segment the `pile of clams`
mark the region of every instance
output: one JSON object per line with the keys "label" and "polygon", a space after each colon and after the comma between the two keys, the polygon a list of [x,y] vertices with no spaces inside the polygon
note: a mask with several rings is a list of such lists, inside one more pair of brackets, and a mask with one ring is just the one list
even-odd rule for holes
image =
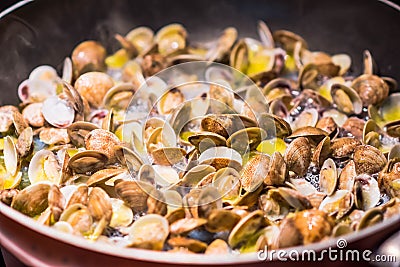
{"label": "pile of clams", "polygon": [[[167,25],[156,32],[146,27],[135,28],[125,35],[114,36],[122,48],[110,54],[99,42],[91,40],[80,43],[65,60],[61,73],[50,66],[37,66],[18,87],[19,106],[0,106],[0,201],[40,223],[91,241],[103,242],[112,245],[170,252],[215,254],[255,252],[267,245],[271,248],[282,248],[313,243],[361,230],[400,213],[400,93],[395,79],[379,75],[371,53],[364,50],[364,72],[352,73],[350,56],[343,54],[332,55],[319,51],[311,51],[303,37],[285,30],[272,31],[260,20],[258,27],[259,38],[239,38],[236,28],[228,27],[212,42],[192,43],[184,26],[177,24]],[[169,67],[185,62],[207,61],[206,79],[219,82],[198,88],[179,86],[168,88],[164,80],[149,78]],[[228,65],[247,75],[257,88],[256,94],[245,86],[233,91],[232,73],[226,73],[220,64]],[[198,77],[176,72],[176,83],[195,81]],[[134,96],[144,84],[149,87],[146,95]],[[258,92],[265,101],[251,103]]]}

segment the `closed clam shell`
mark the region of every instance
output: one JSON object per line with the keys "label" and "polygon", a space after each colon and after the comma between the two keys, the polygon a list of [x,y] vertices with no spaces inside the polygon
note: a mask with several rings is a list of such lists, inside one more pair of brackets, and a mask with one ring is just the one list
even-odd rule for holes
{"label": "closed clam shell", "polygon": [[246,128],[253,127],[257,127],[257,123],[253,120],[245,116],[241,116],[236,114],[223,114],[217,115],[211,114],[213,115],[208,115],[203,118],[201,122],[201,126],[202,130],[206,131],[213,132],[227,138],[233,133],[241,129]]}
{"label": "closed clam shell", "polygon": [[352,134],[356,139],[361,140],[363,135],[363,131],[365,123],[365,121],[356,117],[349,117],[344,123],[342,127],[344,129]]}
{"label": "closed clam shell", "polygon": [[296,213],[293,217],[288,217],[283,220],[280,226],[280,232],[277,238],[276,242],[277,247],[282,248],[294,246],[299,245],[304,245],[319,241],[330,235],[332,231],[334,224],[333,220],[328,216],[328,214],[322,211],[314,209],[310,209],[312,210],[307,210]]}
{"label": "closed clam shell", "polygon": [[88,208],[89,212],[93,218],[95,220],[99,221],[104,217],[107,223],[107,224],[111,221],[112,213],[112,207],[111,203],[110,198],[106,192],[102,189],[98,187],[93,187],[89,195],[88,204]]}
{"label": "closed clam shell", "polygon": [[357,147],[361,145],[360,141],[354,138],[350,137],[341,137],[343,138],[338,138],[332,141],[331,144],[332,156],[335,158],[341,158],[350,157],[354,152]]}
{"label": "closed clam shell", "polygon": [[114,134],[106,130],[100,129],[95,129],[86,135],[85,140],[85,146],[87,150],[92,150],[99,151],[107,155],[110,160],[114,162],[115,160],[115,151],[114,147],[121,144],[121,143],[117,136]]}
{"label": "closed clam shell", "polygon": [[89,72],[80,76],[75,82],[74,86],[81,96],[85,98],[89,103],[93,107],[98,108],[102,106],[103,101],[104,97],[109,90],[115,85],[112,79],[108,74],[100,72]]}
{"label": "closed clam shell", "polygon": [[32,103],[25,107],[22,112],[23,117],[29,124],[30,125],[34,127],[40,127],[44,126],[45,120],[42,113],[42,108],[43,104],[41,103]]}
{"label": "closed clam shell", "polygon": [[361,145],[356,148],[354,152],[354,160],[357,174],[361,174],[365,173],[370,175],[377,173],[383,169],[387,162],[386,158],[380,150],[372,146],[366,145]]}
{"label": "closed clam shell", "polygon": [[323,117],[319,120],[318,121],[315,127],[323,130],[329,134],[329,136],[333,137],[337,134],[338,128],[338,126],[332,117],[328,116],[329,117]]}
{"label": "closed clam shell", "polygon": [[33,142],[33,132],[31,127],[27,127],[20,135],[17,142],[16,147],[17,150],[19,155],[22,157],[26,157],[31,149]]}
{"label": "closed clam shell", "polygon": [[274,152],[270,159],[269,169],[268,173],[264,179],[264,184],[267,185],[282,185],[284,182],[288,173],[287,166],[282,155],[278,152]]}
{"label": "closed clam shell", "polygon": [[104,61],[106,56],[106,49],[99,43],[95,41],[90,40],[83,42],[76,46],[72,53],[71,60],[72,58],[73,67],[75,71],[75,77],[82,73],[89,71],[95,70],[100,71],[105,67]]}
{"label": "closed clam shell", "polygon": [[284,157],[286,163],[289,171],[292,171],[298,175],[302,176],[306,173],[311,161],[311,147],[309,142],[307,138],[303,137],[299,137],[294,140],[289,146],[286,151]]}
{"label": "closed clam shell", "polygon": [[147,202],[149,191],[150,193],[153,188],[151,185],[141,181],[116,181],[115,186],[115,190],[117,195],[135,212],[144,212],[147,208]]}
{"label": "closed clam shell", "polygon": [[331,140],[329,136],[326,136],[317,146],[313,154],[312,161],[317,167],[321,167],[324,162],[328,157],[331,153]]}
{"label": "closed clam shell", "polygon": [[379,77],[375,75],[369,74],[363,74],[355,79],[352,83],[352,87],[357,91],[363,103],[363,106],[375,105],[380,103],[387,97],[389,92],[389,88],[385,81]]}
{"label": "closed clam shell", "polygon": [[151,152],[151,153],[154,163],[158,165],[171,166],[183,160],[184,156],[186,155],[186,151],[184,149],[176,147],[165,147],[163,148],[156,149]]}
{"label": "closed clam shell", "polygon": [[51,187],[52,186],[48,183],[41,182],[41,183],[34,184],[27,187],[18,193],[13,199],[11,206],[13,208],[28,216],[33,217],[43,212],[48,206],[48,195]]}
{"label": "closed clam shell", "polygon": [[400,195],[400,157],[395,157],[390,159],[388,163],[385,167],[380,173],[378,179],[379,186],[384,188],[387,193],[388,194],[393,197],[399,197]]}
{"label": "closed clam shell", "polygon": [[269,170],[270,163],[270,159],[268,155],[261,154],[257,154],[251,159],[247,163],[243,168],[241,173],[240,180],[242,187],[247,191],[252,192],[257,189],[259,185],[263,183],[264,179],[267,177]]}
{"label": "closed clam shell", "polygon": [[87,151],[83,151],[76,154],[72,157],[71,158],[68,163],[68,167],[70,168],[77,173],[83,174],[86,173],[91,172],[95,172],[103,168],[108,163],[109,159],[107,155],[100,151],[86,150]]}

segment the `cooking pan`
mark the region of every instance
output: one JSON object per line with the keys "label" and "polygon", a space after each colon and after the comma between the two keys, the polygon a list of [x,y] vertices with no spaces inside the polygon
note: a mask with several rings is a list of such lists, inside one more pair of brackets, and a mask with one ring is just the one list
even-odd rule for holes
{"label": "cooking pan", "polygon": [[[3,12],[0,16],[0,105],[18,103],[17,90],[18,84],[27,77],[34,67],[45,64],[61,67],[63,60],[78,43],[86,39],[95,39],[106,45],[110,52],[118,47],[113,38],[115,33],[125,33],[137,26],[146,25],[156,30],[169,23],[176,22],[184,24],[189,31],[191,41],[214,39],[226,26],[235,26],[241,36],[256,37],[256,23],[259,19],[266,21],[272,30],[285,29],[298,33],[307,40],[311,50],[322,50],[332,54],[347,52],[353,59],[352,71],[356,74],[361,73],[362,63],[362,52],[365,48],[370,50],[379,67],[379,73],[400,80],[399,64],[400,60],[400,32],[399,28],[400,16],[398,7],[390,2],[370,0],[342,0],[330,1],[308,0],[255,0],[247,1],[237,0],[225,1],[213,0],[192,1],[178,0],[170,1],[152,0],[140,1],[118,0],[67,0],[63,1],[40,0],[36,1],[24,1],[15,7],[13,11]],[[159,266],[179,264],[188,266],[197,265],[233,265],[254,266],[266,263],[258,260],[256,254],[248,254],[224,256],[184,255],[105,246],[97,243],[90,243],[73,236],[67,235],[37,224],[31,219],[0,203],[0,234],[1,246],[25,264],[39,266],[93,266],[97,265],[140,266]],[[367,249],[373,250],[385,239],[400,229],[400,215],[374,226],[346,236],[347,248],[360,250]],[[313,249],[318,251],[338,245],[336,238],[321,243],[295,248],[300,251]],[[326,264],[338,266],[349,264],[345,262],[332,262],[325,258]],[[281,260],[268,263],[277,266],[284,264]],[[363,262],[353,262],[352,265],[363,265]],[[307,262],[310,266],[320,264],[315,262]]]}

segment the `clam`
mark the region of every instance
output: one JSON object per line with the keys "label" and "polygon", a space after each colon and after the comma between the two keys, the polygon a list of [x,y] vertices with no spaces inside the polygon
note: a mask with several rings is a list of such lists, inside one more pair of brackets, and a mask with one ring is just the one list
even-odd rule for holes
{"label": "clam", "polygon": [[374,225],[383,221],[384,220],[384,216],[383,212],[381,208],[377,207],[378,208],[372,208],[365,212],[364,216],[361,218],[360,222],[357,227],[357,230],[361,230],[367,227]]}
{"label": "clam", "polygon": [[143,162],[139,155],[138,156],[135,152],[128,148],[123,146],[118,145],[114,147],[115,155],[118,162],[127,167],[131,174],[136,173],[138,173],[140,169],[143,164]]}
{"label": "clam", "polygon": [[200,151],[198,152],[203,152],[209,148],[211,147],[224,146],[226,145],[226,139],[222,136],[218,134],[211,132],[201,132],[191,135],[188,139],[188,141]]}
{"label": "clam", "polygon": [[60,190],[58,186],[53,184],[50,189],[48,195],[48,205],[50,209],[51,213],[52,216],[51,221],[57,222],[59,219],[64,209],[65,205],[65,198],[63,194]]}
{"label": "clam", "polygon": [[135,212],[144,212],[147,208],[147,199],[149,194],[153,188],[151,185],[141,181],[137,181],[133,180],[134,181],[116,181],[115,185],[115,189],[116,193],[126,204],[128,206]]}
{"label": "clam", "polygon": [[330,137],[328,136],[326,136],[317,146],[314,151],[312,159],[312,163],[316,165],[317,167],[321,167],[325,161],[331,153],[331,144]]}
{"label": "clam", "polygon": [[330,78],[334,77],[338,75],[340,70],[340,67],[336,65],[331,62],[322,62],[324,63],[317,64],[313,63],[309,63],[303,66],[304,67],[300,70],[299,79],[299,84],[301,89],[305,89],[308,88],[316,90],[320,87],[322,77],[323,78]]}
{"label": "clam", "polygon": [[24,157],[27,156],[31,149],[33,142],[33,132],[31,127],[28,127],[23,130],[18,138],[16,145],[16,148],[20,157]]}
{"label": "clam", "polygon": [[200,164],[200,165],[195,166],[188,171],[183,177],[181,181],[181,185],[193,187],[200,183],[203,178],[210,174],[215,173],[216,169],[213,167],[209,165]]}
{"label": "clam", "polygon": [[1,106],[0,109],[0,132],[7,132],[10,128],[10,127],[13,123],[13,114],[14,112],[18,112],[18,108],[15,108],[17,107],[6,105],[8,106]]}
{"label": "clam", "polygon": [[60,128],[65,128],[69,126],[73,123],[75,116],[75,111],[70,103],[56,96],[48,98],[43,102],[42,111],[43,116],[47,122],[55,127]]}
{"label": "clam", "polygon": [[363,173],[371,175],[377,173],[383,169],[387,162],[387,160],[381,151],[376,148],[372,146],[366,145],[361,145],[356,147],[354,153],[354,160],[357,174],[363,174]]}
{"label": "clam", "polygon": [[12,118],[13,124],[16,131],[17,135],[21,134],[24,129],[28,127],[28,125],[27,123],[20,112],[19,111],[15,111],[14,113],[13,111]]}
{"label": "clam", "polygon": [[289,124],[283,119],[275,115],[267,113],[262,113],[258,121],[261,128],[265,130],[267,133],[267,138],[275,137],[282,138],[286,137],[292,134],[292,130]]}
{"label": "clam", "polygon": [[315,126],[315,127],[320,129],[323,130],[328,133],[329,136],[333,138],[334,137],[338,134],[339,127],[338,126],[332,117],[324,117],[320,119]]}
{"label": "clam", "polygon": [[311,161],[311,147],[309,142],[307,138],[303,137],[299,137],[294,140],[289,146],[286,151],[284,157],[288,170],[293,172],[300,176],[302,176],[306,173]]}
{"label": "clam", "polygon": [[365,125],[365,121],[356,117],[349,117],[344,123],[342,126],[343,129],[351,133],[356,139],[361,140],[363,136],[363,130]]}
{"label": "clam", "polygon": [[163,187],[167,187],[176,184],[179,180],[180,178],[176,170],[171,166],[153,165],[153,168],[155,172],[155,180],[156,184]]}
{"label": "clam", "polygon": [[246,191],[251,192],[255,191],[263,182],[267,176],[269,171],[270,161],[269,156],[261,154],[257,154],[247,162],[243,168],[241,173],[240,180],[242,186]]}
{"label": "clam", "polygon": [[203,252],[206,250],[207,246],[207,244],[198,240],[189,238],[181,237],[173,237],[168,240],[168,244],[173,247],[183,248],[187,248],[188,250],[196,253]]}
{"label": "clam", "polygon": [[215,209],[210,212],[207,218],[207,223],[205,226],[206,230],[213,233],[216,233],[224,231],[231,231],[238,222],[240,221],[241,217],[237,214],[231,211],[223,209]]}
{"label": "clam", "polygon": [[338,181],[338,175],[336,165],[334,161],[330,158],[328,158],[323,164],[320,171],[319,179],[320,189],[321,191],[329,196],[333,194],[336,188]]}
{"label": "clam", "polygon": [[103,106],[108,109],[109,109],[113,108],[118,110],[122,109],[122,110],[126,109],[129,105],[134,94],[136,90],[134,85],[131,83],[123,83],[114,86],[107,91],[104,97],[102,106]]}
{"label": "clam", "polygon": [[228,244],[223,240],[221,239],[217,239],[208,245],[208,246],[205,252],[206,255],[219,255],[228,254],[230,251]]}
{"label": "clam", "polygon": [[43,116],[42,111],[43,103],[31,103],[24,108],[22,112],[23,117],[28,124],[34,127],[40,127],[44,126],[45,120]]}
{"label": "clam", "polygon": [[154,189],[149,192],[149,196],[147,200],[147,208],[148,206],[147,213],[150,214],[158,214],[163,216],[167,214],[168,208],[164,195],[161,191]]}
{"label": "clam", "polygon": [[41,141],[45,144],[49,145],[64,144],[68,144],[70,141],[67,129],[47,128],[42,128],[40,132],[39,137],[40,141]]}
{"label": "clam", "polygon": [[107,224],[111,221],[112,213],[112,207],[111,203],[110,198],[106,192],[102,189],[99,187],[93,187],[89,195],[87,208],[92,217],[95,221],[99,221],[104,217]]}
{"label": "clam", "polygon": [[17,152],[17,148],[14,141],[12,137],[8,136],[6,136],[4,140],[4,151],[3,149],[4,157],[4,163],[7,171],[11,176],[15,176],[17,173],[19,165],[19,156]]}
{"label": "clam", "polygon": [[13,208],[28,216],[33,217],[43,212],[48,206],[48,196],[51,186],[47,183],[38,183],[29,186],[24,189],[17,194],[13,199],[11,206]]}
{"label": "clam", "polygon": [[120,141],[116,135],[106,130],[100,129],[95,129],[88,133],[85,137],[85,146],[87,150],[92,150],[101,152],[107,155],[110,160],[113,161],[115,160],[115,154],[116,152],[114,148],[115,146],[120,145]]}
{"label": "clam", "polygon": [[176,24],[170,24],[160,29],[156,34],[154,39],[157,44],[159,53],[163,55],[167,55],[186,47],[186,39],[187,33],[184,27],[180,24],[174,23]]}
{"label": "clam", "polygon": [[217,115],[211,114],[213,115],[208,115],[203,118],[201,122],[201,128],[203,131],[207,131],[215,133],[227,138],[233,133],[243,128],[256,127],[257,123],[253,120],[247,117],[234,114],[223,114]]}
{"label": "clam", "polygon": [[235,150],[230,148],[224,147],[212,147],[203,152],[200,156],[198,160],[200,164],[208,164],[212,166],[217,170],[226,167],[231,167],[237,170],[240,170],[242,165],[242,159],[239,153]]}
{"label": "clam", "polygon": [[331,57],[331,61],[336,65],[341,67],[340,68],[339,75],[342,76],[350,69],[352,61],[350,56],[346,54],[336,54]]}
{"label": "clam", "polygon": [[314,127],[318,121],[319,115],[317,110],[313,108],[311,109],[307,109],[300,113],[293,123],[290,125],[292,126],[292,130],[295,131],[298,129],[309,126]]}
{"label": "clam", "polygon": [[134,29],[127,33],[125,37],[135,48],[139,53],[143,53],[149,50],[153,44],[154,40],[154,34],[152,30],[150,28],[142,26],[143,27],[138,27]]}
{"label": "clam", "polygon": [[271,157],[270,159],[269,170],[267,174],[264,179],[264,184],[267,185],[282,185],[284,182],[288,173],[287,166],[282,155],[278,152],[274,152]]}
{"label": "clam", "polygon": [[206,57],[208,61],[215,61],[215,60],[219,61],[223,59],[230,50],[237,38],[238,33],[237,32],[236,28],[232,27],[229,27],[225,29],[224,30],[216,42],[212,47],[212,48],[207,51]]}
{"label": "clam", "polygon": [[31,184],[35,184],[43,181],[47,181],[54,184],[59,185],[61,181],[61,168],[56,157],[53,153],[48,150],[41,150],[35,153],[30,162],[28,170],[28,174],[29,180]]}
{"label": "clam", "polygon": [[170,114],[171,112],[185,101],[185,97],[184,96],[180,90],[176,88],[175,88],[166,92],[160,99],[157,104],[157,109],[159,113],[164,115],[166,114]]}
{"label": "clam", "polygon": [[383,79],[375,75],[369,74],[363,74],[352,81],[352,86],[359,95],[363,103],[363,106],[366,106],[380,104],[384,99],[388,97],[389,90],[388,86]]}
{"label": "clam", "polygon": [[290,206],[297,210],[302,210],[311,208],[311,204],[306,197],[296,190],[284,187],[279,187],[275,193],[275,194],[279,194]]}
{"label": "clam", "polygon": [[310,126],[306,126],[297,129],[289,136],[288,137],[289,139],[301,137],[306,137],[312,145],[316,145],[317,144],[321,141],[327,136],[328,136],[328,133],[318,128]]}
{"label": "clam", "polygon": [[357,175],[354,161],[352,160],[350,160],[345,166],[342,170],[340,174],[338,184],[339,182],[338,188],[340,189],[352,191],[354,185],[355,179]]}
{"label": "clam", "polygon": [[179,235],[186,234],[191,231],[204,225],[207,223],[207,220],[203,218],[184,218],[173,222],[170,226],[170,233],[174,235]]}
{"label": "clam", "polygon": [[146,249],[155,250],[162,250],[164,243],[168,236],[169,232],[169,224],[167,220],[163,217],[159,215],[154,214],[150,214],[142,217],[133,223],[129,230],[130,247],[142,248]]}
{"label": "clam", "polygon": [[267,224],[265,220],[263,212],[259,210],[250,213],[239,221],[230,233],[228,239],[228,243],[231,248],[236,248],[246,241],[246,239],[253,235],[256,232]]}
{"label": "clam", "polygon": [[280,226],[280,231],[277,237],[276,242],[276,246],[280,248],[284,248],[292,246],[300,245],[304,245],[319,241],[330,235],[332,231],[334,224],[332,219],[328,215],[328,214],[322,211],[314,209],[310,209],[312,210],[307,210],[296,213],[294,216],[285,218],[282,222]]}
{"label": "clam", "polygon": [[74,204],[65,209],[61,215],[60,218],[59,222],[65,222],[69,224],[72,228],[74,234],[83,235],[88,234],[92,229],[93,224],[93,220],[91,216],[87,207],[86,207],[81,204]]}
{"label": "clam", "polygon": [[112,215],[110,223],[110,226],[115,228],[118,227],[126,227],[130,225],[133,221],[133,213],[132,211],[122,200],[114,198],[111,198],[110,201],[112,208]]}
{"label": "clam", "polygon": [[183,160],[184,156],[186,155],[186,151],[184,149],[176,147],[165,147],[163,148],[159,148],[152,151],[151,153],[154,163],[158,165],[171,166]]}
{"label": "clam", "polygon": [[68,127],[67,130],[68,135],[71,142],[76,146],[84,146],[85,144],[85,138],[87,134],[96,129],[98,129],[98,126],[92,123],[80,121],[76,122],[75,122]]}
{"label": "clam", "polygon": [[378,181],[380,186],[384,186],[383,187],[388,194],[393,197],[397,196],[397,198],[400,194],[400,180],[399,176],[400,172],[400,163],[399,157],[394,158],[390,159],[388,163],[379,175]]}
{"label": "clam", "polygon": [[233,168],[227,167],[221,169],[216,172],[214,176],[212,181],[212,185],[218,190],[224,202],[232,202],[237,201],[237,197],[239,196],[241,186],[240,181],[240,174]]}
{"label": "clam", "polygon": [[346,190],[338,190],[331,195],[332,196],[327,196],[321,203],[319,207],[320,210],[324,211],[329,214],[336,217],[338,219],[342,218],[345,215],[350,211],[352,207],[354,202],[354,198],[352,193],[350,191]]}
{"label": "clam", "polygon": [[102,152],[98,151],[91,150],[87,150],[78,153],[71,157],[68,163],[68,167],[72,169],[75,172],[81,174],[92,172],[95,172],[101,169],[106,165],[109,160],[108,156]]}
{"label": "clam", "polygon": [[102,169],[98,171],[91,175],[89,179],[87,180],[86,184],[91,187],[99,187],[106,191],[108,195],[112,196],[110,197],[115,197],[114,189],[113,187],[108,185],[109,181],[118,179],[118,176],[122,174],[126,174],[126,171],[122,169],[113,169],[109,168],[111,169]]}
{"label": "clam", "polygon": [[331,144],[332,156],[335,158],[344,158],[349,157],[353,154],[357,147],[361,145],[360,141],[354,138],[350,137],[345,137],[341,138],[338,138],[332,141]]}
{"label": "clam", "polygon": [[374,207],[377,205],[380,199],[380,191],[378,183],[375,179],[370,176],[365,174],[360,174],[355,179],[354,189],[355,203],[356,207],[365,211]]}
{"label": "clam", "polygon": [[79,184],[78,186],[74,187],[73,191],[67,195],[65,191],[67,187],[62,187],[61,190],[65,196],[66,198],[66,203],[65,207],[67,208],[74,205],[75,204],[80,204],[84,206],[87,206],[88,202],[89,190],[88,186],[85,184]]}
{"label": "clam", "polygon": [[344,113],[349,115],[352,114],[360,114],[362,110],[362,106],[363,104],[361,99],[357,92],[353,89],[342,84],[333,84],[331,88],[331,94],[333,101],[337,106],[338,109]]}
{"label": "clam", "polygon": [[228,138],[226,142],[227,146],[232,148],[239,152],[239,153],[243,154],[246,152],[254,151],[261,142],[266,136],[266,132],[262,129],[257,127],[252,127],[244,129],[238,131],[234,133]]}
{"label": "clam", "polygon": [[95,41],[90,40],[81,43],[77,46],[75,48],[72,53],[71,60],[72,58],[73,67],[75,71],[75,77],[77,77],[81,74],[90,71],[102,71],[105,67],[104,61],[106,56],[106,49],[99,43]]}
{"label": "clam", "polygon": [[222,207],[222,200],[221,202],[222,195],[220,194],[218,189],[212,186],[208,186],[206,187],[201,189],[197,203],[196,202],[197,208],[197,213],[200,218],[207,218],[212,210],[219,209],[223,208]]}
{"label": "clam", "polygon": [[100,72],[89,72],[80,76],[75,82],[74,86],[81,96],[86,99],[91,106],[95,108],[98,108],[102,106],[104,98],[106,94],[114,85],[112,78],[108,75],[104,73]]}

